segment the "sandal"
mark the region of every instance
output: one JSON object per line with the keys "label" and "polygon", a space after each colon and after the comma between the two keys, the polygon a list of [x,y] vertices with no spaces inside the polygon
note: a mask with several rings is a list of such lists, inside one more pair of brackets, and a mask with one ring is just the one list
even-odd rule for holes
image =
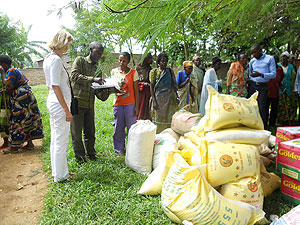
{"label": "sandal", "polygon": [[10,153],[14,154],[19,152],[18,149],[13,149],[9,148],[9,149],[2,150],[2,153],[5,154],[12,154]]}

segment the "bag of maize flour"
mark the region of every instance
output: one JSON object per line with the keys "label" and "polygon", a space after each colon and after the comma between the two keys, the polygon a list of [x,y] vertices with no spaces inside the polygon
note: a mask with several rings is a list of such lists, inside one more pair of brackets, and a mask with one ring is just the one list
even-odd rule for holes
{"label": "bag of maize flour", "polygon": [[[183,150],[181,152],[181,154],[186,160],[189,164],[190,165],[202,165],[207,163],[206,159],[207,157],[207,153],[206,142],[203,141],[199,142],[200,146],[194,144],[190,139],[183,136],[181,136],[178,142],[179,148],[179,149]],[[201,143],[203,142],[204,144]],[[187,151],[187,156],[186,154]]]}
{"label": "bag of maize flour", "polygon": [[240,144],[226,143],[217,142],[215,143],[207,143],[207,163],[208,165],[206,169],[207,171],[207,179],[210,184],[214,187],[231,182],[232,182],[244,177],[250,177],[255,176],[259,174],[260,162],[260,157],[257,146],[253,145]]}
{"label": "bag of maize flour", "polygon": [[156,169],[155,168],[145,181],[138,192],[138,194],[149,195],[157,195],[161,193],[164,180],[168,174],[169,170],[174,162],[174,154],[176,153],[180,153],[179,149],[174,151],[170,151],[166,152],[165,162],[161,163]]}
{"label": "bag of maize flour", "polygon": [[177,150],[178,149],[178,145],[177,142],[173,136],[172,136],[168,133],[159,133],[161,134],[156,134],[154,142],[153,159],[153,164],[152,162],[153,168],[153,169],[157,168],[160,163],[164,163],[167,151]]}
{"label": "bag of maize flour", "polygon": [[201,145],[203,140],[204,140],[204,136],[202,137],[198,136],[194,131],[192,131],[185,133],[184,136],[185,137],[191,140],[195,145],[199,146]]}
{"label": "bag of maize flour", "polygon": [[264,197],[266,197],[273,193],[273,192],[281,186],[281,178],[274,173],[271,172],[271,173],[266,170],[265,166],[261,164],[260,170],[261,178],[261,183],[264,195]]}
{"label": "bag of maize flour", "polygon": [[164,183],[161,198],[162,207],[167,216],[175,223],[182,223],[184,220],[186,225],[189,222],[195,225],[208,224],[224,224],[228,225],[239,224],[253,224],[265,216],[263,211],[245,203],[227,199],[217,192],[206,180],[202,170],[203,166],[190,166],[179,154],[175,154],[175,161],[172,166]]}
{"label": "bag of maize flour", "polygon": [[266,130],[261,130],[253,129],[243,126],[239,127],[215,131],[213,131],[206,133],[206,138],[208,142],[223,142],[244,144],[248,144],[259,145],[265,142],[269,139],[271,132]]}
{"label": "bag of maize flour", "polygon": [[132,125],[128,133],[128,138],[126,154],[125,161],[126,165],[135,171],[142,173],[147,175],[151,173],[152,169],[152,165],[153,149],[154,142],[156,130],[156,125],[149,120],[139,120],[134,124]]}
{"label": "bag of maize flour", "polygon": [[194,151],[198,151],[199,150],[199,146],[193,143],[190,139],[183,136],[182,135],[179,139],[178,143],[179,149],[186,149]]}
{"label": "bag of maize flour", "polygon": [[199,159],[193,152],[186,150],[181,151],[177,150],[173,150],[175,151],[170,151],[166,152],[166,155],[164,163],[162,163],[155,169],[152,172],[148,177],[138,192],[138,194],[149,195],[156,195],[161,194],[163,184],[165,179],[168,174],[169,170],[175,161],[174,156],[177,153],[181,155],[186,161],[193,162],[195,161],[194,165],[195,164],[200,164],[200,160]]}
{"label": "bag of maize flour", "polygon": [[260,115],[257,102],[258,92],[254,93],[249,99],[243,98],[238,97],[230,95],[220,94],[216,91],[210,86],[207,87],[209,94],[209,96],[205,106],[206,114],[208,115],[208,119],[206,120],[205,129],[206,131],[210,131],[220,129],[236,127],[243,125],[250,128],[261,130],[265,129]]}
{"label": "bag of maize flour", "polygon": [[250,204],[251,205],[257,208],[263,209],[263,202],[264,198],[262,185],[261,184],[259,175],[254,176],[256,177],[248,177],[242,178],[236,181],[230,182],[221,186],[219,190],[220,194],[229,199],[239,201]]}

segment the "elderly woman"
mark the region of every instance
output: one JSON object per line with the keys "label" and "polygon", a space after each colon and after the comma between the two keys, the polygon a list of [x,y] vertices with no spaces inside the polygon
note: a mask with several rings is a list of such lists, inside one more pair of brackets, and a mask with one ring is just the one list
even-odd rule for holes
{"label": "elderly woman", "polygon": [[51,137],[50,152],[51,159],[52,175],[54,178],[54,182],[61,182],[69,178],[69,173],[68,169],[66,152],[68,147],[69,139],[70,123],[72,120],[72,115],[70,111],[71,92],[68,73],[63,65],[62,58],[63,54],[67,52],[73,39],[70,33],[69,33],[64,30],[60,30],[53,38],[50,42],[49,47],[52,51],[51,53],[46,56],[43,64],[43,68],[49,92],[47,100],[47,106],[50,116]]}
{"label": "elderly woman", "polygon": [[139,105],[140,103],[139,109],[139,113],[137,118],[138,120],[143,119],[141,120],[151,119],[150,113],[149,102],[151,95],[150,91],[150,87],[149,74],[152,68],[151,65],[153,62],[153,58],[151,54],[152,53],[148,53],[141,64],[136,67],[139,77]]}
{"label": "elderly woman", "polygon": [[292,121],[296,118],[297,110],[297,97],[295,93],[293,92],[296,78],[296,73],[294,69],[294,67],[289,61],[290,54],[287,52],[283,52],[281,55],[281,59],[282,63],[277,64],[282,67],[284,75],[284,80],[283,78],[282,84],[283,88],[280,91],[279,103],[278,110],[279,108],[278,115],[278,121],[283,125],[290,125],[291,121]]}
{"label": "elderly woman", "polygon": [[7,87],[6,91],[10,97],[10,108],[11,112],[9,120],[9,134],[10,148],[6,150],[3,150],[3,153],[17,153],[19,149],[25,141],[28,144],[22,148],[25,149],[33,149],[34,146],[31,140],[43,138],[42,116],[39,110],[37,102],[31,88],[28,84],[28,80],[24,74],[18,70],[11,67],[12,63],[12,59],[6,55],[0,55],[0,64],[3,68],[6,73],[6,83]]}
{"label": "elderly woman", "polygon": [[152,120],[157,126],[157,133],[159,133],[165,129],[170,127],[173,114],[177,111],[178,107],[177,108],[178,103],[177,98],[178,98],[177,93],[177,85],[174,72],[170,67],[167,67],[168,57],[165,53],[161,53],[157,56],[157,60],[156,60],[158,67],[151,70],[149,79],[151,84],[151,105],[150,103],[152,114]]}
{"label": "elderly woman", "polygon": [[197,78],[192,74],[193,68],[193,62],[191,61],[185,61],[183,64],[184,70],[178,72],[177,75],[176,81],[178,85],[179,90],[178,91],[180,101],[179,106],[179,108],[182,108],[187,105],[189,107],[185,108],[186,110],[194,113],[198,112],[198,108],[197,99],[198,91]]}
{"label": "elderly woman", "polygon": [[208,70],[206,72],[204,78],[201,96],[200,107],[200,113],[205,114],[205,105],[208,98],[208,94],[207,85],[208,85],[212,86],[215,90],[221,92],[221,81],[218,77],[216,72],[221,68],[221,66],[222,60],[218,57],[217,56],[212,58],[212,67]]}
{"label": "elderly woman", "polygon": [[238,55],[238,61],[231,64],[230,68],[227,73],[227,89],[226,93],[229,94],[236,96],[242,97],[246,97],[247,96],[247,92],[245,82],[245,70],[247,63],[247,56],[242,53]]}

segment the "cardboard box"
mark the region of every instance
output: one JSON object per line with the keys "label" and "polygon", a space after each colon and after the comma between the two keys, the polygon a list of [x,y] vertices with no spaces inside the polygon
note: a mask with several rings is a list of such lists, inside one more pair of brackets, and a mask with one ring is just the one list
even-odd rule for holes
{"label": "cardboard box", "polygon": [[280,142],[278,145],[278,149],[276,161],[277,170],[281,173],[299,181],[300,181],[300,140],[299,138],[297,139]]}
{"label": "cardboard box", "polygon": [[296,169],[280,163],[278,163],[277,168],[277,170],[281,173],[279,174],[283,174],[292,178],[296,180],[300,181],[300,169]]}
{"label": "cardboard box", "polygon": [[288,127],[279,127],[277,128],[276,137],[276,144],[277,144],[283,141],[291,140],[295,139],[300,138],[300,126],[290,126]]}
{"label": "cardboard box", "polygon": [[281,182],[281,191],[285,199],[296,204],[300,204],[300,181],[298,181],[283,174],[282,173]]}

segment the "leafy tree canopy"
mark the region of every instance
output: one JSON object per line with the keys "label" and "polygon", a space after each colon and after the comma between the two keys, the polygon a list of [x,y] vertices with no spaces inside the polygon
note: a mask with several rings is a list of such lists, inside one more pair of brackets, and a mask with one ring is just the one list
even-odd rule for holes
{"label": "leafy tree canopy", "polygon": [[101,35],[103,42],[108,45],[112,43],[121,45],[128,42],[133,38],[145,47],[145,53],[149,51],[164,51],[172,54],[173,63],[178,64],[185,59],[191,59],[193,53],[197,52],[201,54],[204,61],[209,61],[213,55],[219,55],[224,59],[233,60],[238,53],[243,52],[249,53],[251,46],[255,43],[261,44],[268,53],[278,53],[287,50],[294,54],[299,54],[300,38],[299,20],[300,10],[300,0],[213,0],[207,1],[199,0],[87,0],[81,1],[81,8],[75,7],[72,1],[72,6],[76,12],[77,30],[76,36],[85,40],[84,36]]}
{"label": "leafy tree canopy", "polygon": [[38,50],[40,49],[46,52],[48,51],[40,45],[46,42],[36,41],[28,41],[28,35],[30,31],[31,27],[29,27],[27,31],[20,22],[15,23],[11,22],[10,18],[6,15],[0,12],[0,53],[9,55],[13,60],[13,66],[22,68],[26,65],[33,66],[32,55],[36,55],[42,57],[44,56]]}

